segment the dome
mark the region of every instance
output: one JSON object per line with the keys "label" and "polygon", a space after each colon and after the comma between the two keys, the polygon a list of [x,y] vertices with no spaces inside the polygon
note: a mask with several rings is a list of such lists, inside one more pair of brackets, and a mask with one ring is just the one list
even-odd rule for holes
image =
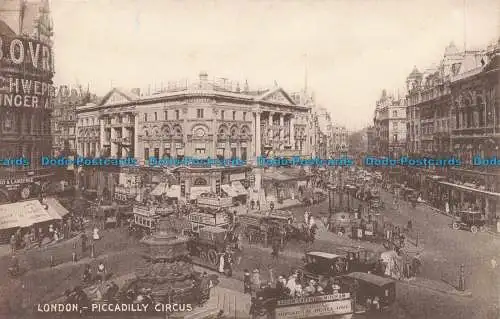
{"label": "dome", "polygon": [[422,73],[418,70],[416,66],[415,65],[412,71],[409,76],[409,78],[417,78],[422,76]]}
{"label": "dome", "polygon": [[459,50],[458,49],[454,43],[455,42],[452,42],[446,47],[444,55],[447,56],[451,55],[455,55],[459,54]]}

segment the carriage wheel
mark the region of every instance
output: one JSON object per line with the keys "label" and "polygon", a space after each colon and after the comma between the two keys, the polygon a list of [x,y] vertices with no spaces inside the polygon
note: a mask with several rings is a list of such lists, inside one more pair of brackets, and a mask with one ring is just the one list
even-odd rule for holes
{"label": "carriage wheel", "polygon": [[215,250],[213,249],[212,249],[208,251],[208,261],[213,265],[217,265],[218,263],[217,258],[217,254]]}
{"label": "carriage wheel", "polygon": [[477,226],[471,226],[470,230],[471,230],[472,233],[477,233],[478,231],[478,230]]}
{"label": "carriage wheel", "polygon": [[487,228],[486,230],[486,226],[480,226],[479,231],[482,232],[486,232]]}
{"label": "carriage wheel", "polygon": [[341,237],[345,234],[341,231],[339,231],[338,234],[339,237]]}
{"label": "carriage wheel", "polygon": [[460,227],[458,223],[454,222],[452,225],[452,227],[454,230],[458,230]]}

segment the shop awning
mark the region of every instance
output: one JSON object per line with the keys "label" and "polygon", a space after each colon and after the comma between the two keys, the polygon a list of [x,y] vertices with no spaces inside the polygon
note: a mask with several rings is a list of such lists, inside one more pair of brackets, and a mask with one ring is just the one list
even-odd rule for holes
{"label": "shop awning", "polygon": [[58,200],[52,197],[44,199],[44,203],[47,205],[47,209],[52,216],[56,216],[63,217],[70,213],[69,212]]}
{"label": "shop awning", "polygon": [[500,198],[500,193],[497,193],[484,190],[476,188],[464,186],[465,185],[460,185],[447,182],[440,181],[439,184],[450,186],[459,189],[467,191],[474,193],[474,192],[483,194],[498,198]]}
{"label": "shop awning", "polygon": [[167,190],[168,188],[166,184],[167,183],[159,183],[153,190],[150,194],[154,196],[160,196],[164,194]]}
{"label": "shop awning", "polygon": [[28,227],[34,224],[58,219],[62,218],[59,216],[55,216],[45,209],[38,200],[28,201],[8,204],[0,205],[0,229],[5,229],[21,227]]}
{"label": "shop awning", "polygon": [[230,197],[235,197],[239,195],[237,191],[230,185],[224,184],[225,185],[221,185],[221,189]]}
{"label": "shop awning", "polygon": [[233,181],[232,184],[233,189],[235,190],[238,195],[247,195],[248,193],[244,186],[242,185],[240,181]]}

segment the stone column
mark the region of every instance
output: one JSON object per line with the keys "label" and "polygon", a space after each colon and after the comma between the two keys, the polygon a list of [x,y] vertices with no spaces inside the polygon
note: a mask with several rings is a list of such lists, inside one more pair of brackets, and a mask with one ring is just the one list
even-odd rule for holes
{"label": "stone column", "polygon": [[116,137],[116,132],[115,128],[112,127],[111,130],[111,134],[110,139],[111,139],[110,143],[111,147],[111,154],[110,154],[112,158],[118,157],[117,156],[117,150],[118,152],[117,146],[114,140],[117,136]]}
{"label": "stone column", "polygon": [[[279,134],[280,143],[284,141],[284,114],[282,113],[279,114],[280,124],[280,132],[279,130],[280,136]],[[284,149],[284,147],[281,147],[279,148]]]}
{"label": "stone column", "polygon": [[[217,154],[217,146],[218,136],[217,119],[219,112],[219,110],[215,109],[213,109],[212,116],[213,116],[212,123],[212,130],[213,134],[212,143],[212,150],[209,154],[210,157],[212,158],[216,158]],[[215,190],[215,185],[214,188]]]}
{"label": "stone column", "polygon": [[139,134],[140,130],[139,125],[139,114],[137,113],[135,114],[134,115],[134,120],[133,135],[134,139],[131,142],[133,146],[134,154],[135,159],[139,162],[143,157],[142,155],[141,157],[142,151],[141,149],[140,151],[139,142]]}
{"label": "stone column", "polygon": [[295,142],[294,129],[294,125],[295,119],[293,114],[290,115],[289,128],[289,142],[291,146],[291,149],[295,150]]}
{"label": "stone column", "polygon": [[269,126],[272,126],[273,124],[273,120],[274,112],[269,112]]}
{"label": "stone column", "polygon": [[[121,132],[121,142],[119,143],[123,143],[125,137],[126,139],[127,137],[127,129],[123,127],[120,128]],[[126,157],[127,153],[127,151],[123,145],[124,144],[120,144],[122,145],[121,150],[121,156],[122,158]]]}
{"label": "stone column", "polygon": [[261,140],[261,111],[256,111],[255,114],[255,131],[254,136],[255,146],[254,151],[255,149],[255,161],[257,157],[261,156],[261,147],[262,149]]}
{"label": "stone column", "polygon": [[100,142],[98,146],[99,154],[105,143],[105,122],[103,118],[101,118],[100,120],[99,118],[100,131],[99,136],[99,140]]}

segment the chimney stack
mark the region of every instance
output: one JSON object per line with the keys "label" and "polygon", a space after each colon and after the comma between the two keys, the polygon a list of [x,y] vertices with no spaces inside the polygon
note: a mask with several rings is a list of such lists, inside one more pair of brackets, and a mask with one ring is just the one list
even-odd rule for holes
{"label": "chimney stack", "polygon": [[207,82],[208,80],[208,74],[206,72],[202,71],[201,73],[200,71],[199,78],[201,82]]}

